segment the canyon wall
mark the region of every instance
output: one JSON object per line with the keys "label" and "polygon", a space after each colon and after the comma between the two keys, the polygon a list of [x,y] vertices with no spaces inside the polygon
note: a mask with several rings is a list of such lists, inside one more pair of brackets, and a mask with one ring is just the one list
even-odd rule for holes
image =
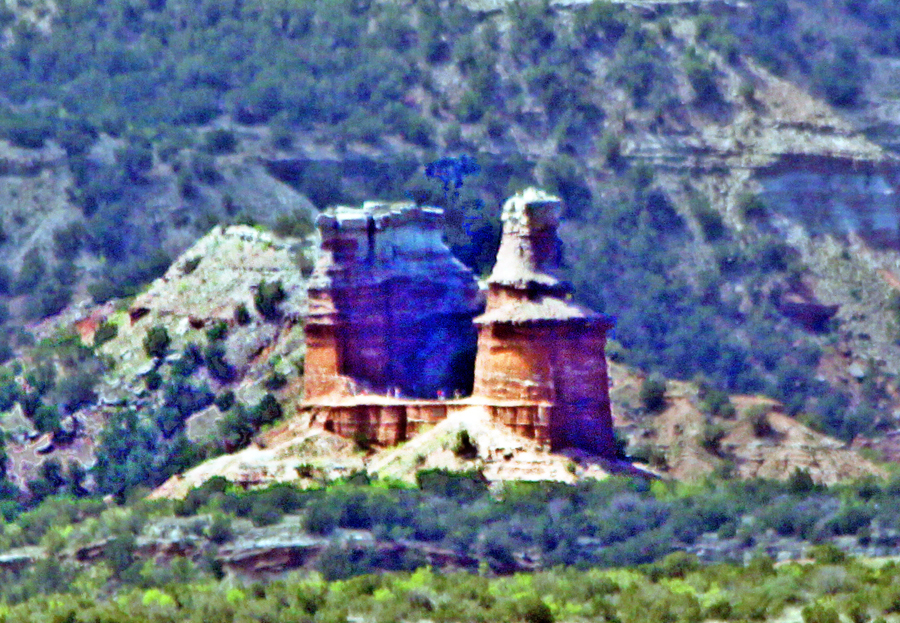
{"label": "canyon wall", "polygon": [[841,238],[852,233],[858,235],[874,248],[900,249],[900,168],[897,163],[843,160],[835,158],[797,156],[781,159],[772,165],[758,170],[755,175],[760,187],[760,196],[776,218],[783,218],[802,225],[811,235],[830,234]]}

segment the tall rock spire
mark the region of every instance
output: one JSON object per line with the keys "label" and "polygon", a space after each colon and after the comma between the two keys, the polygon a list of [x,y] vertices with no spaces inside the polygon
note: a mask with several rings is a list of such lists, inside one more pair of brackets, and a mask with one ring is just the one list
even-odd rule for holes
{"label": "tall rock spire", "polygon": [[474,389],[475,396],[493,401],[546,403],[546,419],[528,423],[536,437],[548,443],[552,449],[576,448],[611,457],[614,453],[605,351],[606,333],[613,325],[612,319],[569,301],[571,287],[558,275],[562,246],[557,234],[561,200],[540,190],[528,189],[506,201],[502,215],[503,235],[495,266],[490,278],[486,313],[474,320],[479,329]]}

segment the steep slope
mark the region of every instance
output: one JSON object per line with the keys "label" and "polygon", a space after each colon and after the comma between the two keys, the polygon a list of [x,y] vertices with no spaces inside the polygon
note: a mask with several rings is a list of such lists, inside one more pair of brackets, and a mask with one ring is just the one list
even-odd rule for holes
{"label": "steep slope", "polygon": [[[63,466],[75,461],[88,468],[118,434],[127,445],[136,443],[127,431],[119,431],[109,422],[133,411],[150,429],[150,455],[132,459],[166,470],[163,465],[190,446],[203,452],[223,445],[222,419],[252,419],[241,407],[262,401],[269,394],[287,409],[298,399],[303,358],[303,337],[296,321],[305,304],[305,281],[300,266],[313,245],[301,239],[282,238],[245,226],[216,228],[190,248],[166,273],[126,307],[109,305],[80,307],[31,327],[44,346],[25,361],[27,368],[7,382],[28,389],[29,367],[50,364],[66,376],[64,345],[85,342],[93,360],[103,362],[91,395],[65,418],[63,429],[39,434],[34,416],[23,418],[23,396],[0,419],[0,425],[11,438],[6,447],[11,460],[10,477],[21,486],[41,475],[40,465],[50,458]],[[260,296],[267,284],[279,284],[281,296],[265,305]],[[166,336],[161,352],[150,353],[149,338],[156,331]],[[184,435],[190,444],[178,440]]]}

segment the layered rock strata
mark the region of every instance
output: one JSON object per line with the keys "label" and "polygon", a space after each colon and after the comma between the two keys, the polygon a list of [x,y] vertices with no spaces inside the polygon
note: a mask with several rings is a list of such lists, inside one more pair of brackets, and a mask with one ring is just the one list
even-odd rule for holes
{"label": "layered rock strata", "polygon": [[552,449],[577,448],[605,456],[614,454],[605,349],[606,333],[613,325],[612,319],[570,302],[571,286],[557,274],[562,253],[557,231],[561,209],[560,200],[535,189],[529,189],[508,200],[503,209],[503,234],[496,264],[488,283],[487,312],[475,320],[479,333],[473,394],[494,403],[497,415],[519,430],[549,445]]}
{"label": "layered rock strata", "polygon": [[472,272],[452,256],[442,239],[442,211],[408,204],[365,203],[362,208],[336,208],[320,215],[317,224],[322,236],[322,252],[309,283],[309,309],[306,326],[307,346],[305,397],[309,401],[328,396],[351,396],[364,393],[421,398],[447,397],[470,392],[476,340],[472,319],[483,309],[483,300]]}
{"label": "layered rock strata", "polygon": [[409,205],[366,204],[360,209],[337,208],[319,217],[323,251],[309,285],[305,403],[312,422],[336,434],[390,446],[408,439],[461,410],[477,407],[514,431],[554,450],[573,448],[612,458],[614,451],[605,352],[606,333],[613,320],[572,303],[570,285],[557,276],[562,248],[557,233],[561,200],[531,188],[507,201],[503,213],[503,235],[483,315],[483,298],[470,271],[453,258],[440,236],[441,211]]}

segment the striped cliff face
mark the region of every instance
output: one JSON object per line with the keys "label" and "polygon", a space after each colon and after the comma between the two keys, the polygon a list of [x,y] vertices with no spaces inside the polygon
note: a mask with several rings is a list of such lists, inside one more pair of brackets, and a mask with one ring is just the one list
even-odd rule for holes
{"label": "striped cliff face", "polygon": [[842,238],[850,234],[858,235],[874,248],[899,250],[900,245],[900,168],[895,162],[854,162],[823,158],[795,158],[783,160],[758,172],[757,177],[761,189],[760,196],[771,211],[775,225],[793,223],[801,224],[811,235],[830,235]]}

